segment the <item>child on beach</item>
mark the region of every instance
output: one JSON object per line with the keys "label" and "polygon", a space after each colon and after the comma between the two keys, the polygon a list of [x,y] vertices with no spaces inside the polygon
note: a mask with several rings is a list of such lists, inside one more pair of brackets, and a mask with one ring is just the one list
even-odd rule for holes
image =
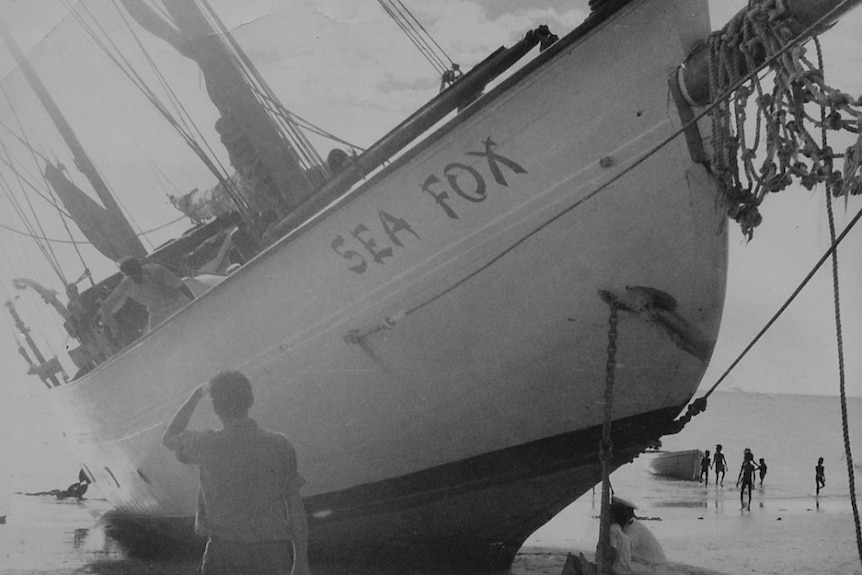
{"label": "child on beach", "polygon": [[720,484],[723,488],[723,481],[725,476],[726,464],[726,459],[722,451],[722,444],[717,444],[715,448],[714,462],[714,466],[716,477],[716,486],[719,486],[719,475],[721,476],[720,480]]}
{"label": "child on beach", "polygon": [[816,493],[819,497],[820,489],[825,486],[825,477],[824,458],[820,457],[817,464],[815,469]]}
{"label": "child on beach", "polygon": [[759,468],[760,484],[762,487],[765,476],[767,472],[767,466],[765,462],[764,458],[759,458]]}
{"label": "child on beach", "polygon": [[750,510],[752,486],[754,482],[754,474],[758,467],[754,462],[754,455],[747,447],[744,454],[744,459],[738,476],[737,485],[740,489],[740,495],[741,509],[747,509],[743,500],[744,494],[747,486],[748,492],[748,504],[747,508]]}
{"label": "child on beach", "polygon": [[708,486],[708,481],[709,470],[712,465],[710,459],[710,451],[706,450],[704,456],[701,461],[701,469],[700,474],[699,483],[704,483]]}

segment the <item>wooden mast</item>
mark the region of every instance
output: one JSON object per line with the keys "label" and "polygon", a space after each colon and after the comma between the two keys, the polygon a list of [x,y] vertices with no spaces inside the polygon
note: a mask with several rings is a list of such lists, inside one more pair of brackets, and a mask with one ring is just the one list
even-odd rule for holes
{"label": "wooden mast", "polygon": [[264,108],[249,84],[247,74],[239,65],[235,54],[229,50],[222,33],[216,31],[194,0],[166,0],[163,5],[171,20],[165,19],[144,4],[133,0],[121,0],[125,8],[141,26],[170,44],[179,52],[197,63],[204,76],[209,97],[222,116],[216,123],[216,128],[229,154],[231,163],[246,183],[254,187],[258,200],[255,210],[260,213],[272,209],[279,218],[297,208],[313,191],[313,186],[302,165],[296,152]]}
{"label": "wooden mast", "polygon": [[0,34],[22,72],[60,133],[72,153],[76,165],[89,181],[105,209],[110,215],[122,238],[123,255],[141,257],[146,255],[147,251],[121,210],[111,192],[80,143],[71,127],[34,70],[22,53],[17,43],[0,17]]}

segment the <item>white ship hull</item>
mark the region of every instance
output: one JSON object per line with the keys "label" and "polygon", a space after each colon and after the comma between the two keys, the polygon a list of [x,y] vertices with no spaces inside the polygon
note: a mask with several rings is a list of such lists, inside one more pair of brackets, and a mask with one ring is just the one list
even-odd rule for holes
{"label": "white ship hull", "polygon": [[[726,225],[710,175],[690,159],[684,138],[678,138],[596,195],[592,193],[674,132],[680,125],[666,82],[669,70],[684,59],[688,40],[709,34],[706,2],[637,2],[581,38],[551,54],[460,116],[370,181],[346,202],[284,239],[112,360],[52,393],[84,463],[121,518],[187,521],[194,513],[197,484],[196,469],[179,463],[160,443],[166,423],[191,390],[225,367],[244,370],[255,384],[256,402],[251,414],[263,426],[285,433],[297,448],[312,531],[312,551],[319,556],[371,545],[397,551],[418,542],[449,548],[447,555],[506,563],[526,536],[600,479],[596,442],[601,427],[608,337],[608,309],[598,291],[623,292],[626,286],[648,286],[673,296],[678,314],[706,345],[700,358],[642,315],[620,312],[614,405],[616,465],[627,462],[661,433],[696,391],[718,333],[726,276]],[[191,426],[218,426],[204,407]]]}

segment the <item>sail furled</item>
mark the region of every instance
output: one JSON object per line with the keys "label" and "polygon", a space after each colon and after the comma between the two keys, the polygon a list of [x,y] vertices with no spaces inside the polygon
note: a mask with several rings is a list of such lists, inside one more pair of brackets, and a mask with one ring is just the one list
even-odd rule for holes
{"label": "sail furled", "polygon": [[45,170],[46,178],[70,215],[90,243],[102,254],[115,261],[127,256],[141,257],[147,255],[136,235],[132,233],[123,215],[117,211],[107,209],[91,198],[66,177],[61,168],[48,163]]}
{"label": "sail furled", "polygon": [[317,175],[320,165],[304,160],[280,128],[278,121],[267,109],[273,105],[265,88],[257,85],[259,77],[226,30],[214,29],[212,15],[204,12],[195,0],[171,0],[164,3],[164,11],[157,13],[144,3],[127,0],[120,0],[128,13],[146,30],[165,41],[183,55],[195,61],[200,67],[209,97],[220,113],[215,127],[243,186],[253,192],[248,199],[253,211],[260,215],[270,212],[280,217],[293,210],[308,197],[321,182]]}

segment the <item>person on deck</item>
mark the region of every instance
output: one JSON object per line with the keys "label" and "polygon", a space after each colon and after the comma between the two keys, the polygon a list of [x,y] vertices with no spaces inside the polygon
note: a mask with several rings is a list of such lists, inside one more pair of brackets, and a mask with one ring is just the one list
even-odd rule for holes
{"label": "person on deck", "polygon": [[130,297],[146,307],[149,315],[147,331],[161,323],[194,298],[194,294],[182,280],[161,264],[153,263],[142,264],[137,258],[129,257],[120,261],[120,270],[125,276],[102,304],[101,311],[102,318],[116,336],[119,332],[114,316],[123,306]]}
{"label": "person on deck", "polygon": [[719,486],[719,474],[720,476],[720,484],[723,488],[723,481],[725,476],[727,464],[726,459],[722,451],[723,448],[721,444],[717,444],[715,448],[715,452],[713,461],[716,479],[715,484]]}
{"label": "person on deck", "polygon": [[[243,373],[236,371],[223,371],[214,376],[209,383],[196,388],[170,422],[163,437],[163,444],[174,452],[181,462],[199,466],[199,486],[195,531],[209,538],[199,570],[202,575],[266,575],[278,573],[310,574],[307,556],[307,522],[300,488],[305,481],[298,471],[295,449],[283,434],[263,430],[247,415],[254,400],[251,385]],[[186,431],[187,426],[198,403],[208,392],[211,397],[213,409],[224,427],[220,430]]]}

